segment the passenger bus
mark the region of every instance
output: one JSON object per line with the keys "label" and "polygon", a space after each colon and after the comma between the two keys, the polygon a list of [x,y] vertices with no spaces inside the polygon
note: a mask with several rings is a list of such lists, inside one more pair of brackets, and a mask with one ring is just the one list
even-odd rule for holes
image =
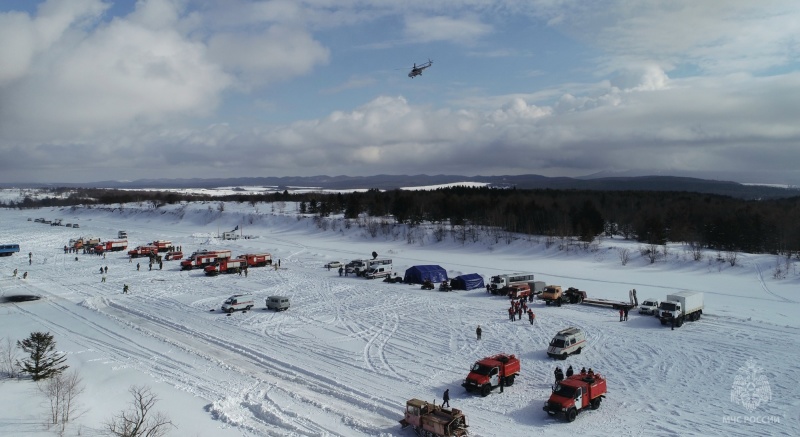
{"label": "passenger bus", "polygon": [[505,274],[493,276],[491,277],[489,287],[491,292],[494,294],[500,293],[504,295],[503,291],[507,291],[509,286],[519,283],[525,283],[530,285],[532,290],[534,289],[534,273],[513,273],[511,274]]}
{"label": "passenger bus", "polygon": [[16,252],[19,252],[20,250],[19,244],[0,244],[0,256],[9,256]]}

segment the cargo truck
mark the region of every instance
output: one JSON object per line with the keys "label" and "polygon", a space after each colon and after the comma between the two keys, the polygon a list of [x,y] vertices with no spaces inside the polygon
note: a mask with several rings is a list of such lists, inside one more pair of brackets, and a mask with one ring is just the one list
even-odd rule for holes
{"label": "cargo truck", "polygon": [[683,291],[678,293],[667,295],[666,299],[660,303],[658,312],[662,326],[673,322],[675,327],[681,327],[685,321],[695,321],[701,318],[704,307],[704,297],[702,292],[690,291]]}

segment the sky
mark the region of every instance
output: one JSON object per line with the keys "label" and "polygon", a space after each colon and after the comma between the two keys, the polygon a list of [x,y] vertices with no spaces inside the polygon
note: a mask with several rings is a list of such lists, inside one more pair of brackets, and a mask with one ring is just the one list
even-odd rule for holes
{"label": "sky", "polygon": [[[51,437],[106,436],[103,424],[130,405],[129,386],[147,386],[159,399],[152,411],[167,414],[175,425],[168,437],[413,437],[416,433],[399,425],[406,401],[413,398],[441,404],[443,391],[450,389],[450,405],[467,415],[470,437],[681,436],[797,436],[800,423],[797,350],[800,346],[799,260],[771,254],[738,253],[735,267],[716,260],[720,252],[708,250],[698,262],[681,242],[663,246],[667,254],[652,265],[636,241],[602,237],[588,248],[575,244],[564,250],[541,236],[521,236],[507,244],[483,229],[463,243],[449,236],[437,242],[435,225],[385,227],[373,238],[365,227],[343,225],[341,214],[321,221],[297,215],[297,203],[281,205],[226,202],[223,212],[203,201],[152,208],[134,203],[101,207],[0,209],[0,243],[19,242],[21,252],[0,259],[0,352],[34,332],[51,332],[68,366],[82,378],[85,391],[76,398],[77,410],[63,434],[47,428],[48,402],[30,379],[3,379],[6,352],[0,354],[0,436]],[[548,306],[538,298],[529,303],[536,319],[508,320],[509,297],[488,295],[482,288],[447,293],[420,289],[420,284],[390,284],[325,270],[326,262],[370,258],[373,251],[391,260],[400,276],[413,265],[441,265],[449,278],[475,272],[487,280],[494,275],[525,272],[550,285],[580,288],[590,297],[627,302],[629,290],[636,289],[639,302],[685,290],[704,293],[703,317],[672,330],[651,316],[631,311],[627,322],[620,322],[616,309],[588,304]],[[88,254],[64,254],[60,247],[80,235],[115,238],[119,230],[127,230],[129,248],[161,239],[183,247],[184,254],[203,249],[230,249],[233,254],[270,252],[282,268],[250,268],[247,275],[205,276],[200,270],[182,271],[175,260],[149,270],[146,258],[129,260],[124,252],[109,252],[106,258]],[[606,377],[609,389],[599,409],[582,412],[572,424],[541,410],[551,393],[554,366],[592,369]],[[515,354],[521,361],[520,375],[511,386],[483,397],[460,386],[474,362],[497,353]],[[573,326],[581,329],[588,339],[582,352],[561,361],[547,357],[548,343],[558,331]],[[251,294],[257,302],[252,310],[226,315],[219,308],[233,293]],[[289,296],[291,308],[278,313],[264,309],[267,295]],[[82,224],[79,230],[27,221],[30,216]],[[224,241],[214,236],[239,224],[248,238]],[[41,300],[4,304],[4,297],[36,294]],[[19,197],[24,193],[0,189],[0,198]],[[620,252],[629,249],[630,260],[622,266]],[[476,337],[476,325],[483,327],[480,342]],[[105,283],[98,270],[108,266]]]}
{"label": "sky", "polygon": [[[692,176],[752,183],[800,184],[799,166],[800,4],[794,0],[753,2],[748,0],[643,2],[627,0],[580,1],[564,0],[410,0],[399,2],[368,0],[299,0],[295,1],[179,0],[108,1],[96,0],[1,0],[0,13],[0,182],[81,182],[159,178],[407,174],[583,176],[593,174]],[[434,63],[418,77],[408,78],[410,67],[430,60]]]}

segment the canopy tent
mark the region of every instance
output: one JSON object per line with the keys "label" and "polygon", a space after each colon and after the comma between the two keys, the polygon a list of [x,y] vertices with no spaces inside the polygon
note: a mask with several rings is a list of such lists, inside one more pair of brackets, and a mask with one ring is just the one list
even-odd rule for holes
{"label": "canopy tent", "polygon": [[481,288],[485,288],[483,277],[476,273],[472,273],[470,274],[466,274],[455,277],[451,282],[451,286],[455,289],[462,290],[469,290]]}
{"label": "canopy tent", "polygon": [[404,283],[416,283],[420,284],[427,279],[435,283],[448,280],[447,273],[445,269],[437,265],[420,265],[418,266],[413,266],[406,270],[404,278]]}

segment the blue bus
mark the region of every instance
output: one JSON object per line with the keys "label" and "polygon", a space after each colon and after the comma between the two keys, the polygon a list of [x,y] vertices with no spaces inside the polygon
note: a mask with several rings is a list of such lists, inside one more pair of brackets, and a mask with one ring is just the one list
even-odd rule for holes
{"label": "blue bus", "polygon": [[13,254],[15,252],[19,252],[20,250],[19,244],[0,244],[0,256],[9,256]]}

